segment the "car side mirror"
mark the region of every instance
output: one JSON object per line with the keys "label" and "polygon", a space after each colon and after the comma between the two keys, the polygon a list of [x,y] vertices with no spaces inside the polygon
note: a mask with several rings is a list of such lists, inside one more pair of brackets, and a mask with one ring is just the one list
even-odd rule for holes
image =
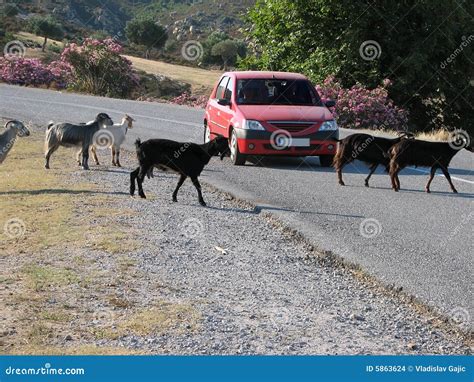
{"label": "car side mirror", "polygon": [[324,103],[327,108],[330,108],[335,106],[336,105],[336,101],[334,100],[328,100]]}
{"label": "car side mirror", "polygon": [[226,106],[230,106],[231,104],[230,100],[226,99],[219,99],[218,102],[219,105]]}

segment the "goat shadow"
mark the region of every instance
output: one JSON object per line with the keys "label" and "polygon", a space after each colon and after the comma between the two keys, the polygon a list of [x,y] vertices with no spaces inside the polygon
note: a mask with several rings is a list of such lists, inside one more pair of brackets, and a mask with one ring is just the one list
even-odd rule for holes
{"label": "goat shadow", "polygon": [[[433,190],[433,184],[431,187],[431,193],[429,194],[423,189],[416,189],[404,188],[403,183],[399,192],[401,195],[403,192],[419,194],[436,195],[448,197],[453,198],[461,198],[474,199],[474,193],[458,192],[457,194],[450,191],[439,191]],[[379,190],[385,190],[389,191],[394,192],[391,187],[387,187],[373,186],[372,185],[368,188]],[[350,188],[362,188],[367,189],[364,185],[351,184],[347,184],[343,187]]]}
{"label": "goat shadow", "polygon": [[112,192],[98,191],[82,190],[60,189],[40,189],[36,190],[24,190],[6,191],[4,192],[0,191],[0,195],[31,195],[54,194],[60,194],[81,195],[92,195],[96,194],[109,195],[129,195],[128,193],[122,192]]}

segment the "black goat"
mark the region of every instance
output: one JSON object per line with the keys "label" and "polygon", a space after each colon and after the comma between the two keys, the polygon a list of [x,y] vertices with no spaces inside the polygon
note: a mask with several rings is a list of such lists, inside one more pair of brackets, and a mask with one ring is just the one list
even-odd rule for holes
{"label": "black goat", "polygon": [[82,150],[82,160],[81,164],[84,170],[88,170],[89,147],[96,141],[100,141],[104,138],[109,140],[110,132],[103,133],[98,131],[104,128],[113,125],[112,119],[105,113],[99,113],[93,122],[86,124],[56,123],[50,123],[47,128],[45,142],[45,168],[50,169],[49,163],[51,155],[61,146],[66,147],[73,147],[80,146]]}
{"label": "black goat", "polygon": [[342,178],[342,170],[344,166],[357,159],[366,163],[369,165],[370,172],[365,181],[365,186],[369,188],[369,180],[379,165],[385,166],[387,173],[389,168],[389,161],[388,152],[391,147],[405,137],[413,137],[408,133],[403,133],[400,137],[392,139],[377,137],[368,134],[358,133],[349,136],[341,140],[336,140],[340,143],[333,161],[333,165],[337,173],[338,179],[340,185],[345,185]]}
{"label": "black goat", "polygon": [[204,166],[208,164],[212,156],[220,155],[221,161],[229,150],[227,138],[220,136],[207,143],[199,145],[194,143],[184,143],[163,139],[154,139],[148,140],[142,143],[139,139],[135,142],[137,155],[140,166],[130,174],[130,194],[133,196],[135,192],[135,180],[137,181],[139,194],[142,198],[146,198],[142,188],[142,184],[145,176],[155,167],[163,171],[172,171],[180,174],[180,178],[172,196],[174,202],[177,202],[177,192],[188,176],[190,177],[198,193],[199,202],[202,206],[206,205],[203,199],[200,185],[198,178],[202,171]]}
{"label": "black goat", "polygon": [[464,148],[472,152],[474,151],[473,147],[466,142],[460,146],[456,144],[460,142],[433,142],[418,140],[409,140],[403,139],[389,150],[390,160],[389,172],[392,184],[392,188],[396,191],[400,191],[400,182],[398,176],[399,172],[407,166],[431,167],[430,176],[425,188],[426,192],[430,194],[430,185],[438,168],[442,170],[453,192],[458,193],[452,182],[448,169],[450,162],[455,155]]}

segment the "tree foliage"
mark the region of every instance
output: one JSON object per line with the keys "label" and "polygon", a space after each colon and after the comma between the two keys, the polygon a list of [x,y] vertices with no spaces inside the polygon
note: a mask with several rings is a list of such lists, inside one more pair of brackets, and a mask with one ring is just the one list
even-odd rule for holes
{"label": "tree foliage", "polygon": [[229,39],[220,42],[214,45],[212,49],[212,56],[218,56],[221,58],[224,65],[224,70],[227,70],[229,64],[233,64],[238,56],[242,57],[245,55],[246,51],[245,45],[238,41]]}
{"label": "tree foliage", "polygon": [[145,57],[148,58],[152,48],[160,49],[163,48],[168,37],[167,33],[165,28],[157,23],[152,18],[136,18],[127,23],[125,31],[126,31],[126,36],[129,41],[138,45],[146,46]]}
{"label": "tree foliage", "polygon": [[48,38],[55,39],[61,39],[63,36],[63,31],[61,26],[55,19],[50,16],[42,17],[44,16],[36,16],[31,18],[29,23],[31,31],[35,34],[39,36],[44,37],[44,41],[42,47],[42,51],[44,51],[47,43]]}
{"label": "tree foliage", "polygon": [[[474,117],[473,74],[473,49],[474,37],[471,33],[474,3],[467,1],[445,0],[360,1],[348,0],[259,0],[249,14],[250,36],[255,47],[255,54],[243,61],[242,65],[247,68],[295,71],[306,73],[313,81],[321,82],[330,75],[334,75],[347,88],[359,83],[371,87],[377,87],[387,77],[393,82],[389,94],[396,104],[409,110],[412,127],[419,130],[428,130],[442,126],[450,128],[463,128],[472,132],[471,124]],[[363,42],[375,41],[380,47],[375,44],[375,56],[370,56],[374,51],[364,50]]]}

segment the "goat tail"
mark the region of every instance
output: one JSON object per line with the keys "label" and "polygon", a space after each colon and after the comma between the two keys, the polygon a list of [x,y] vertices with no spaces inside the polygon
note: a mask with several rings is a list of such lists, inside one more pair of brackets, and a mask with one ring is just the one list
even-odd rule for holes
{"label": "goat tail", "polygon": [[46,129],[48,132],[55,123],[52,121],[50,121],[47,126],[47,129]]}

